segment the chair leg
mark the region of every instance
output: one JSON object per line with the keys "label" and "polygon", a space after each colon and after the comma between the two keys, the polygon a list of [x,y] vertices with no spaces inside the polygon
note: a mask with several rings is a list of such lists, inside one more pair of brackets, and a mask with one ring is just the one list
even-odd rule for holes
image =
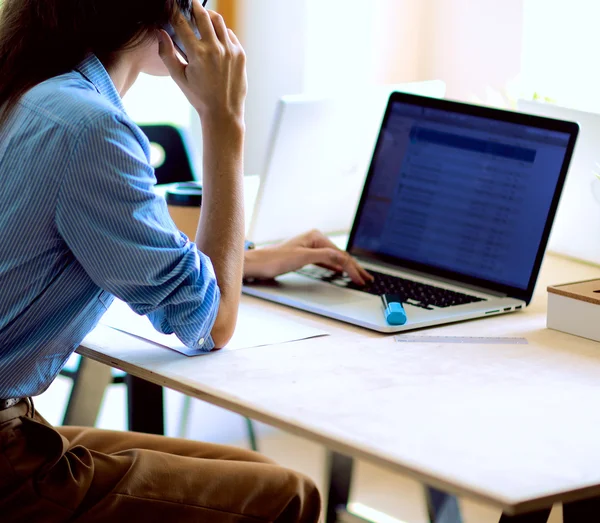
{"label": "chair leg", "polygon": [[350,496],[354,464],[353,458],[338,453],[333,451],[328,451],[327,462],[328,484],[328,495],[325,519],[326,523],[335,523],[339,521],[338,512],[344,512],[347,508]]}
{"label": "chair leg", "polygon": [[112,383],[112,376],[110,367],[84,357],[82,357],[73,381],[73,386],[65,412],[63,419],[63,425],[72,425],[93,427],[97,419],[106,388]]}
{"label": "chair leg", "polygon": [[430,523],[462,523],[462,517],[458,500],[455,496],[429,486],[425,486],[425,495]]}
{"label": "chair leg", "polygon": [[178,437],[182,438],[186,437],[191,409],[191,405],[192,397],[185,395],[183,399],[183,402],[180,417],[178,433]]}
{"label": "chair leg", "polygon": [[253,421],[249,418],[245,418],[247,429],[249,444],[252,451],[258,451],[258,446],[257,441],[256,434]]}

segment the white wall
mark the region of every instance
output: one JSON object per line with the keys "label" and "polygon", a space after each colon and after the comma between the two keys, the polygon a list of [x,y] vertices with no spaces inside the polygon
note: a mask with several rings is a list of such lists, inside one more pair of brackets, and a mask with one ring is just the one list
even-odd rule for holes
{"label": "white wall", "polygon": [[420,0],[298,0],[291,1],[271,0],[242,0],[238,32],[248,57],[249,93],[247,103],[247,120],[246,174],[256,174],[262,171],[267,142],[277,102],[282,95],[312,92],[325,92],[340,89],[348,89],[371,83],[390,83],[423,79],[419,57],[420,41],[420,22],[423,11]]}
{"label": "white wall", "polygon": [[526,87],[530,91],[555,100],[560,104],[587,110],[600,111],[600,101],[598,95],[600,87],[600,61],[598,57],[600,49],[600,42],[598,38],[598,25],[600,18],[600,3],[587,0],[525,0],[523,79]]}
{"label": "white wall", "polygon": [[374,13],[373,9],[365,9],[365,2],[358,0],[306,0],[307,23],[304,46],[305,50],[304,63],[304,79],[303,86],[305,92],[336,91],[342,86],[348,88],[356,84],[368,83],[373,76],[375,63],[373,59]]}
{"label": "white wall", "polygon": [[469,101],[478,100],[490,103],[488,88],[497,91],[504,91],[508,84],[517,78],[521,70],[523,35],[524,0],[424,0],[427,4],[425,18],[426,40],[421,58],[423,66],[422,74],[430,77],[441,78],[447,82],[447,97]]}
{"label": "white wall", "polygon": [[247,136],[245,161],[247,174],[258,174],[262,168],[266,145],[277,101],[281,95],[298,93],[303,91],[304,64],[306,33],[306,0],[291,1],[269,0],[246,0],[240,2],[240,11],[237,31],[247,54],[247,64],[249,87],[246,110]]}
{"label": "white wall", "polygon": [[516,81],[521,70],[523,37],[524,0],[369,0],[296,0],[292,2],[277,0],[240,0],[242,9],[240,35],[247,52],[250,87],[247,109],[247,124],[246,173],[260,173],[263,167],[266,146],[277,101],[282,95],[304,92],[346,90],[370,83],[392,83],[439,78],[447,82],[449,98],[488,103],[503,103],[492,93],[506,91],[508,86]]}
{"label": "white wall", "polygon": [[375,27],[373,32],[374,78],[378,83],[393,84],[403,82],[434,79],[429,75],[424,58],[428,48],[428,30],[429,0],[376,0],[368,4],[374,13],[374,19]]}

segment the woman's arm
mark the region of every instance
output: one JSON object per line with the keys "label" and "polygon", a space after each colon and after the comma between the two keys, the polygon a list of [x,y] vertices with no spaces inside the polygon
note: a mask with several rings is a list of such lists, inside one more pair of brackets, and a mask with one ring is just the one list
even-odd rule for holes
{"label": "woman's arm", "polygon": [[219,310],[212,332],[213,341],[218,348],[224,346],[232,336],[235,328],[241,292],[244,250],[243,166],[243,128],[238,125],[219,121],[210,122],[205,118],[203,122],[204,151],[203,201],[201,217],[196,238],[196,244],[201,252],[205,253],[212,261],[221,293]]}
{"label": "woman's arm", "polygon": [[206,10],[194,0],[194,18],[203,39],[198,40],[183,16],[179,15],[173,22],[173,27],[184,43],[190,63],[184,65],[178,58],[172,41],[163,30],[160,34],[160,53],[171,75],[199,114],[202,123],[204,159],[203,170],[203,209],[196,239],[197,247],[212,260],[221,294],[221,300],[212,335],[215,345],[220,348],[229,341],[235,328],[241,291],[244,251],[243,167],[244,125],[244,108],[247,86],[244,52],[236,36],[226,27],[222,17],[216,13]]}

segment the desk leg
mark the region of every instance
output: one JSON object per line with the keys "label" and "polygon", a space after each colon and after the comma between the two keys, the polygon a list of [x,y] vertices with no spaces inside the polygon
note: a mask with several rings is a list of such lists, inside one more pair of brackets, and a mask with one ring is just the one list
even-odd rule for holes
{"label": "desk leg", "polygon": [[[353,459],[338,453],[329,451],[328,456],[328,468],[329,478],[326,523],[336,523],[338,519],[338,513],[343,512],[348,506],[353,470]],[[426,486],[426,496],[431,523],[463,523],[457,498],[444,492]],[[364,521],[366,520],[355,517],[351,521]]]}
{"label": "desk leg", "polygon": [[[514,516],[509,516],[504,514],[501,516],[500,523],[547,523],[548,519],[550,515],[551,509],[547,509],[536,512],[523,514]],[[567,519],[565,517],[564,522],[566,523]],[[576,520],[579,521],[587,521],[585,520]]]}
{"label": "desk leg", "polygon": [[438,490],[432,487],[425,486],[425,494],[430,523],[462,523],[462,518],[457,498],[443,491]]}
{"label": "desk leg", "polygon": [[140,432],[152,434],[164,435],[164,422],[163,391],[162,387],[151,383],[139,378],[127,374],[125,378],[125,382],[127,386],[128,402],[128,425],[130,431]]}
{"label": "desk leg", "polygon": [[352,478],[353,470],[353,459],[332,451],[328,451],[328,471],[329,475],[328,479],[329,483],[327,504],[326,523],[336,523],[338,510],[346,508],[348,504]]}
{"label": "desk leg", "polygon": [[600,497],[590,499],[572,503],[567,503],[563,505],[563,523],[594,522],[600,521]]}

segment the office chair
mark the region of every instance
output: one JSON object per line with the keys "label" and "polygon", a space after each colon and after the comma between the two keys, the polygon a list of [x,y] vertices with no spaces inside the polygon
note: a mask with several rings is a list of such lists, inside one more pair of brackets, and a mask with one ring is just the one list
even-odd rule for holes
{"label": "office chair", "polygon": [[183,132],[175,126],[163,124],[141,125],[140,128],[150,141],[154,159],[153,164],[158,185],[180,182],[193,181],[195,178],[192,164]]}

